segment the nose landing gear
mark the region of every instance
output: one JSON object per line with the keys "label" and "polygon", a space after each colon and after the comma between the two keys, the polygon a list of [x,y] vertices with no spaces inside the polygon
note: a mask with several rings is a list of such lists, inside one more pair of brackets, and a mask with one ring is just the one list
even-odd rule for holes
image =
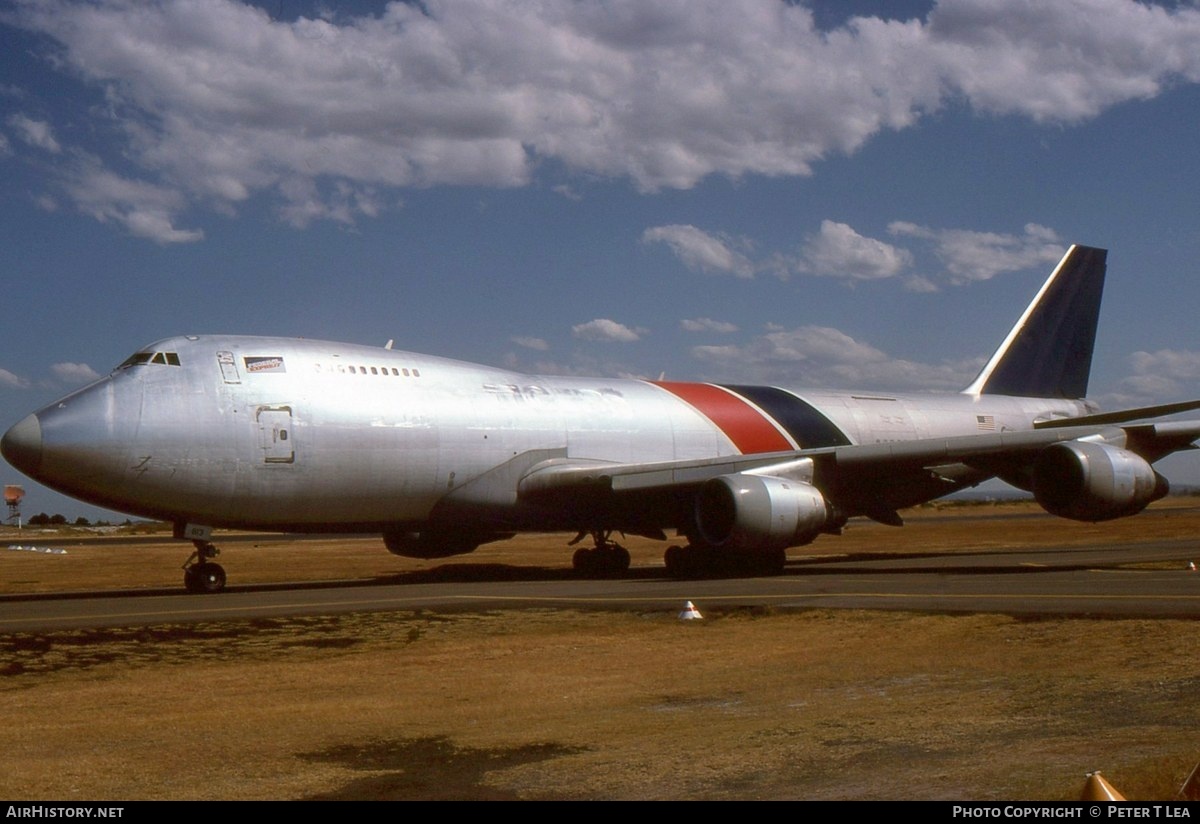
{"label": "nose landing gear", "polygon": [[208,540],[193,540],[195,549],[183,567],[185,588],[191,593],[214,593],[222,591],[226,584],[226,573],[222,566],[209,560],[219,555],[219,549]]}

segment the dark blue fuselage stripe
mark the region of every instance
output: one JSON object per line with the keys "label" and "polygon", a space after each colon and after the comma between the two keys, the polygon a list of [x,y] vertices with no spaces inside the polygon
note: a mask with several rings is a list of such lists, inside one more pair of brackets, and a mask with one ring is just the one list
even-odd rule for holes
{"label": "dark blue fuselage stripe", "polygon": [[793,394],[775,387],[762,386],[724,385],[725,388],[749,400],[769,415],[803,448],[850,445],[851,441],[830,419],[814,407]]}

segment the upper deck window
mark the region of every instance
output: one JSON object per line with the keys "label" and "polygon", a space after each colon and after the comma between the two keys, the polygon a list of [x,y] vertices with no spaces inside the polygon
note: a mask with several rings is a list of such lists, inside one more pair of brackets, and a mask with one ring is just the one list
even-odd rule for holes
{"label": "upper deck window", "polygon": [[[394,376],[415,377],[421,377],[420,369],[415,368],[366,365],[361,364],[353,365],[338,363],[325,364],[321,363],[313,363],[313,367],[317,373],[334,374],[369,375],[388,377]],[[270,371],[284,371],[282,357],[273,359],[278,362],[278,368]],[[248,366],[251,359],[247,358]],[[171,353],[167,353],[169,358]]]}

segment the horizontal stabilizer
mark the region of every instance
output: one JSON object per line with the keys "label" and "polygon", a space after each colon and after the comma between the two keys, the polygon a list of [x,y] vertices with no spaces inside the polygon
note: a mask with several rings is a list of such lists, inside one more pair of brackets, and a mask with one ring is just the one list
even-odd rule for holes
{"label": "horizontal stabilizer", "polygon": [[1188,401],[1162,405],[1118,410],[1111,412],[1071,418],[1061,418],[1034,422],[1034,429],[1041,429],[1076,426],[1124,423],[1132,421],[1175,414],[1200,408],[1200,400]]}

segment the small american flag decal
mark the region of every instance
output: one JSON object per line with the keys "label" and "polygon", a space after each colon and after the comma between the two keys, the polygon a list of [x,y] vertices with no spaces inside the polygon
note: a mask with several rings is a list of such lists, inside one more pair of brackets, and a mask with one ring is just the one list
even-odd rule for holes
{"label": "small american flag decal", "polygon": [[990,415],[977,415],[976,417],[978,430],[987,431],[995,431],[995,423],[994,416]]}

